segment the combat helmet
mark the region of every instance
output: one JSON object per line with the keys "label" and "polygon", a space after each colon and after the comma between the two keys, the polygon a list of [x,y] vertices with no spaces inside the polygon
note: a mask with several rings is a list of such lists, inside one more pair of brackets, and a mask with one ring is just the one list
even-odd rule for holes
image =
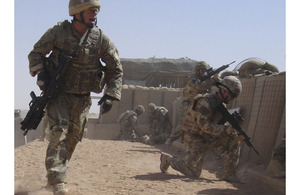
{"label": "combat helmet", "polygon": [[139,115],[145,112],[145,108],[141,105],[139,105],[135,108],[135,112]]}
{"label": "combat helmet", "polygon": [[220,88],[224,88],[230,92],[232,94],[236,96],[237,96],[241,93],[242,89],[242,85],[239,79],[234,76],[227,76],[223,78],[220,82],[216,82],[217,87]]}
{"label": "combat helmet", "polygon": [[[100,4],[100,0],[70,0],[69,3],[69,15],[72,16],[73,16],[73,20],[83,24],[88,28],[90,29],[94,27],[95,26],[97,21],[96,20],[95,24],[93,23],[86,23],[84,20],[83,15],[83,11],[86,10],[93,8],[95,8],[98,13],[99,11],[101,6]],[[77,19],[74,15],[79,13],[80,15],[80,19]]]}
{"label": "combat helmet", "polygon": [[69,3],[69,15],[72,16],[83,11],[88,9],[94,7],[98,8],[99,11],[101,6],[100,4],[100,0],[70,0]]}
{"label": "combat helmet", "polygon": [[150,111],[151,113],[154,112],[157,108],[157,107],[154,103],[150,103],[148,106],[149,113]]}
{"label": "combat helmet", "polygon": [[210,67],[211,66],[204,61],[198,61],[200,62],[196,62],[198,63],[196,64],[194,69],[196,70],[201,69],[203,69],[207,71]]}

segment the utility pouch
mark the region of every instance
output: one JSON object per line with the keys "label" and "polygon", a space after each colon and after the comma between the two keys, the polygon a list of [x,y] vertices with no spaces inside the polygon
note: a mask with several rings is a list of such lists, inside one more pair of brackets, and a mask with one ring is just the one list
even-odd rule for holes
{"label": "utility pouch", "polygon": [[87,48],[83,48],[79,50],[78,53],[78,63],[80,63],[87,64],[88,62],[89,53],[89,49]]}

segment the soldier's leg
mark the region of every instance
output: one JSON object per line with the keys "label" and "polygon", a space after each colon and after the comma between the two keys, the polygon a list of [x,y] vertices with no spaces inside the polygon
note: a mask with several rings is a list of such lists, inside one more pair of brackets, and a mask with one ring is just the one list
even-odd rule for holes
{"label": "soldier's leg", "polygon": [[240,153],[240,142],[231,135],[229,135],[224,132],[214,143],[212,147],[216,148],[225,153],[224,170],[224,175],[223,179],[230,182],[240,182],[236,175],[236,168],[239,161]]}
{"label": "soldier's leg", "polygon": [[161,161],[164,160],[166,165],[170,164],[172,168],[182,173],[186,176],[190,178],[199,178],[201,174],[202,170],[202,167],[206,149],[207,149],[207,142],[205,141],[200,137],[195,137],[188,133],[185,133],[184,139],[186,148],[186,155],[185,160],[170,156],[163,156],[161,157]]}
{"label": "soldier's leg", "polygon": [[185,133],[184,138],[186,148],[186,152],[185,163],[186,165],[193,174],[194,177],[199,178],[201,174],[202,170],[205,153],[209,146],[209,139],[204,136],[193,136],[195,135],[189,133]]}
{"label": "soldier's leg", "polygon": [[233,175],[234,177],[236,174],[236,168],[238,164],[240,155],[240,143],[234,140],[231,140],[233,141],[229,143],[229,147],[227,151],[225,153],[226,158],[224,164],[224,178],[225,178],[229,177]]}
{"label": "soldier's leg", "polygon": [[49,134],[49,142],[46,154],[45,164],[47,172],[48,184],[51,185],[58,183],[67,183],[66,175],[66,171],[68,162],[67,156],[66,141],[66,137],[68,129],[69,113],[70,108],[67,97],[63,95],[59,95],[55,100],[50,101],[47,107],[47,111],[49,118],[50,131]]}
{"label": "soldier's leg", "polygon": [[68,162],[71,158],[73,153],[78,142],[81,141],[83,136],[84,130],[87,120],[88,113],[91,105],[91,101],[90,97],[79,97],[79,98],[75,96],[76,97],[72,97],[73,101],[72,108],[71,107],[70,117],[67,136],[66,138],[68,157]]}
{"label": "soldier's leg", "polygon": [[47,172],[48,184],[52,185],[58,183],[66,183],[67,181],[66,175],[67,165],[71,157],[77,143],[81,140],[84,130],[84,126],[86,122],[86,119],[91,102],[90,97],[79,98],[70,94],[62,94],[53,101],[49,102],[47,110],[49,117],[49,122],[51,130],[50,132],[49,143],[46,156],[46,163],[45,161]]}
{"label": "soldier's leg", "polygon": [[175,157],[172,156],[168,154],[164,153],[162,153],[160,159],[161,161],[160,168],[163,173],[166,173],[169,166],[170,166],[175,170],[179,171],[180,172],[186,176],[190,178],[197,178],[197,177],[187,166],[185,162],[185,160]]}

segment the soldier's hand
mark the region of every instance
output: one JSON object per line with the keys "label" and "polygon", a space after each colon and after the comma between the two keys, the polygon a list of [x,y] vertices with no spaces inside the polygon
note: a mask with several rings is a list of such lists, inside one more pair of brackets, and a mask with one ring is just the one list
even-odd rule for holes
{"label": "soldier's hand", "polygon": [[49,83],[50,78],[48,74],[47,73],[44,69],[40,69],[37,74],[37,81],[36,83],[43,92],[45,92]]}
{"label": "soldier's hand", "polygon": [[106,94],[100,99],[100,102],[99,100],[98,105],[101,105],[101,114],[103,114],[109,112],[111,110],[114,98]]}
{"label": "soldier's hand", "polygon": [[217,73],[213,75],[213,78],[215,82],[218,81],[220,81],[221,80],[218,74],[219,73]]}
{"label": "soldier's hand", "polygon": [[236,140],[240,142],[244,142],[244,137],[240,135],[241,136],[236,136],[235,139]]}
{"label": "soldier's hand", "polygon": [[236,132],[232,127],[228,126],[227,126],[225,130],[226,134],[231,135],[235,134]]}
{"label": "soldier's hand", "polygon": [[240,142],[244,142],[244,137],[242,135],[238,134],[239,133],[235,131],[231,133],[231,135],[234,139],[235,140]]}

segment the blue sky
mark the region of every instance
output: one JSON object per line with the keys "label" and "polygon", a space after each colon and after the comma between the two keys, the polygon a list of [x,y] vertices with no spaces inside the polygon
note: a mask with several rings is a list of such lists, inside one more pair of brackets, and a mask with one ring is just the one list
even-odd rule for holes
{"label": "blue sky", "polygon": [[[229,0],[225,1],[219,0],[190,0],[186,1],[178,0],[101,0],[101,10],[98,16],[98,25],[110,38],[118,48],[121,58],[143,58],[156,57],[177,58],[186,57],[196,60],[204,60],[215,68],[233,61],[237,61],[228,70],[232,70],[239,62],[250,57],[259,57],[277,66],[280,71],[285,71],[286,50],[285,45],[285,0],[279,0]],[[39,95],[39,90],[35,83],[36,78],[29,75],[27,55],[44,32],[58,22],[66,19],[72,20],[68,13],[68,0],[15,0],[14,11],[14,47],[15,103],[15,108],[28,109],[29,93],[32,89]],[[97,109],[94,104],[91,109]]]}

